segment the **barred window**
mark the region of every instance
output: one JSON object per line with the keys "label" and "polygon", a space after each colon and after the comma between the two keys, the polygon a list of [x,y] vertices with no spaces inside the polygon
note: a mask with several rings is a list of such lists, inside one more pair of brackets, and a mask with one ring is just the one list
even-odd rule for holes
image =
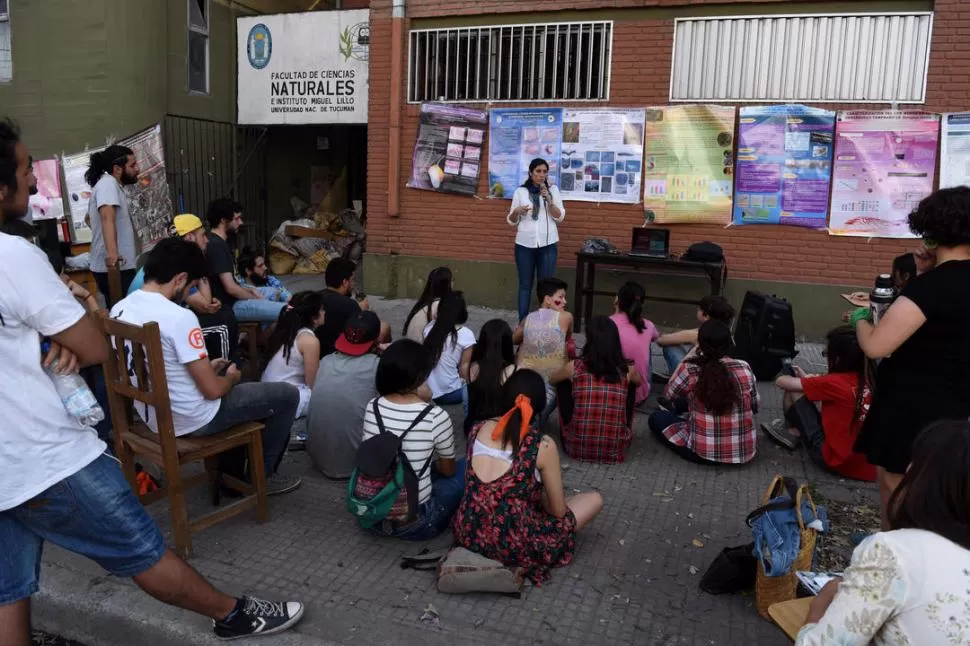
{"label": "barred window", "polygon": [[608,100],[610,87],[613,22],[609,21],[416,30],[410,31],[408,82],[408,101],[412,103],[427,101],[457,102],[494,101],[543,101],[556,100],[595,101]]}
{"label": "barred window", "polygon": [[11,43],[10,22],[8,8],[8,0],[0,0],[0,82],[7,82],[12,80],[12,66]]}
{"label": "barred window", "polygon": [[193,93],[208,94],[209,87],[209,0],[188,0],[188,90]]}

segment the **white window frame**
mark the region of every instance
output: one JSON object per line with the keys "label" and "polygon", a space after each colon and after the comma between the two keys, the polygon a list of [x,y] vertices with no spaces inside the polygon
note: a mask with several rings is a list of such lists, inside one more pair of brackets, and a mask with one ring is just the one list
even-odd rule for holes
{"label": "white window frame", "polygon": [[[193,24],[192,17],[193,3],[197,4],[198,0],[186,0],[187,39],[186,44],[186,77],[188,92],[194,95],[209,95],[211,88],[210,82],[211,56],[210,42],[211,10],[211,0],[203,0],[205,4],[205,14],[203,18],[206,23],[204,27]],[[191,37],[193,33],[203,36],[205,40],[205,90],[200,90],[191,87]]]}
{"label": "white window frame", "polygon": [[10,59],[6,66],[0,66],[0,84],[11,82],[13,78],[12,49],[12,32],[9,13],[9,2],[7,2],[6,11],[0,12],[0,23],[6,23],[8,35],[6,44],[8,48],[8,54]]}
{"label": "white window frame", "polygon": [[[408,34],[407,103],[416,105],[426,101],[469,104],[494,102],[509,103],[548,103],[552,101],[582,103],[605,102],[610,100],[612,71],[614,20],[597,20],[476,26],[472,27],[413,29]],[[429,75],[425,74],[425,87],[417,92],[415,68],[423,57],[426,70],[431,61],[444,55],[445,88],[455,83],[454,96],[435,96],[436,88],[428,89]],[[575,67],[576,74],[571,85],[558,73],[561,67],[554,62],[561,56],[568,57],[571,30],[576,27],[580,30],[576,38],[589,40],[587,60]],[[451,35],[458,44],[465,38],[465,93],[461,92],[461,76],[449,78]],[[545,92],[539,86],[549,81],[544,70],[537,69],[536,58],[545,61],[547,55],[552,57],[552,95],[513,99],[511,95],[536,94]],[[593,55],[591,46],[599,28],[600,50],[598,57]],[[444,35],[444,51],[434,51],[440,40],[432,35]],[[512,64],[517,52],[519,61],[518,74],[514,76]],[[479,86],[473,98],[467,98],[472,85],[476,80]],[[502,50],[505,37],[512,42],[512,52]],[[576,90],[585,81],[586,87],[579,97],[575,96]],[[594,68],[599,73],[595,86],[592,80]],[[526,51],[526,38],[531,39],[530,52]],[[461,51],[456,51],[455,60],[461,62]],[[477,50],[471,45],[474,31]],[[551,36],[554,50],[547,47]],[[517,33],[520,37],[517,44],[512,40]],[[485,96],[479,91],[484,83]],[[564,96],[568,90],[574,96]]]}
{"label": "white window frame", "polygon": [[[776,102],[862,104],[925,104],[935,13],[932,11],[902,11],[898,12],[877,12],[806,14],[755,15],[676,18],[670,68],[669,100],[673,103],[725,102],[738,103],[772,103]],[[795,91],[788,95],[748,98],[735,96],[727,89],[724,96],[714,96],[718,91],[705,93],[701,96],[682,97],[676,88],[684,82],[678,75],[678,38],[681,23],[709,21],[745,21],[791,19],[843,19],[880,18],[928,18],[926,43],[908,43],[908,47],[921,52],[920,44],[926,50],[921,69],[914,77],[921,76],[922,90],[920,98],[898,98],[899,87],[895,88],[896,99],[887,95],[850,98],[835,95],[807,96]],[[764,71],[770,52],[762,52],[760,57],[752,56],[748,59],[738,59],[738,55],[749,50],[743,44],[729,43],[719,44],[719,51],[723,50],[727,59],[735,60],[731,76],[736,78],[737,74],[748,72],[753,68]],[[847,44],[843,41],[837,44],[827,62],[829,70],[840,65],[841,61],[839,57],[848,55],[842,49]],[[865,47],[859,58],[871,57],[873,48],[883,43],[878,41]],[[725,85],[725,79],[714,78],[715,87]],[[686,82],[694,83],[694,78],[689,75]],[[798,56],[797,45],[791,55]],[[856,71],[857,81],[862,71]],[[691,54],[697,55],[696,50],[690,49]],[[802,60],[801,65],[812,65]],[[843,85],[848,81],[841,79]]]}

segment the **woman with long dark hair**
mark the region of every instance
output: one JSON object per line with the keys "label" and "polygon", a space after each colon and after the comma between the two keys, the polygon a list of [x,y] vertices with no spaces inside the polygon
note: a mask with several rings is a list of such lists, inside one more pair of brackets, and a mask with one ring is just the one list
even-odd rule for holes
{"label": "woman with long dark hair", "polygon": [[682,362],[671,377],[665,389],[665,396],[673,402],[682,397],[687,399],[688,409],[686,419],[668,411],[658,410],[649,417],[649,429],[666,446],[685,459],[701,464],[741,464],[749,462],[756,455],[757,439],[754,418],[760,402],[756,379],[748,363],[727,356],[733,346],[730,328],[720,320],[710,319],[699,326],[697,353]]}
{"label": "woman with long dark hair", "polygon": [[563,447],[569,456],[579,460],[603,463],[622,463],[632,440],[632,422],[635,399],[635,387],[640,379],[639,373],[624,357],[616,324],[608,317],[600,315],[592,318],[587,322],[586,341],[581,358],[568,362],[550,377],[550,383],[557,385]]}
{"label": "woman with long dark hair", "polygon": [[545,406],[545,380],[532,370],[519,370],[509,377],[502,389],[502,408],[506,412],[474,426],[468,438],[467,467],[464,495],[455,515],[452,527],[457,544],[508,566],[525,568],[525,575],[538,584],[550,577],[550,568],[568,565],[572,560],[575,548],[575,533],[590,523],[602,508],[603,500],[598,492],[581,493],[567,498],[564,493],[558,449],[554,441],[538,431],[532,421]]}
{"label": "woman with long dark hair", "polygon": [[465,418],[465,428],[466,434],[474,424],[501,414],[500,403],[502,386],[515,369],[516,360],[511,328],[508,323],[500,319],[492,319],[482,326],[477,343],[473,348],[466,378],[468,383],[468,411]]}
{"label": "woman with long dark hair", "polygon": [[636,403],[644,402],[649,396],[651,388],[651,344],[659,338],[659,334],[654,324],[643,317],[643,306],[646,295],[642,286],[634,282],[626,282],[619,290],[614,300],[614,313],[610,318],[617,327],[624,356],[628,361],[632,361],[640,380],[635,395]]}
{"label": "woman with long dark hair", "polygon": [[[809,375],[797,366],[793,368],[795,376],[784,375],[777,378],[776,385],[784,391],[783,404],[785,419],[778,419],[762,427],[768,436],[789,449],[795,449],[801,443],[805,445],[813,461],[823,468],[849,478],[866,481],[876,481],[876,471],[863,454],[854,452],[853,447],[871,402],[871,393],[868,382],[869,364],[858,343],[855,332],[850,326],[840,326],[827,333],[828,375]],[[815,406],[821,404],[821,411]]]}
{"label": "woman with long dark hair", "polygon": [[842,578],[828,583],[813,600],[807,619],[796,640],[796,646],[814,646],[820,644],[967,644],[970,597],[970,424],[962,421],[937,421],[919,435],[912,445],[912,461],[889,503],[888,530],[869,537],[856,548]]}
{"label": "woman with long dark hair", "polygon": [[431,354],[434,367],[427,381],[436,404],[445,405],[467,404],[467,389],[461,375],[467,375],[475,339],[474,333],[464,325],[468,319],[467,308],[462,291],[455,291],[441,299],[436,320],[427,324],[424,331],[424,346],[428,348]]}
{"label": "woman with long dark hair", "polygon": [[559,238],[557,224],[564,220],[566,212],[557,186],[549,184],[550,166],[544,159],[536,158],[529,164],[529,175],[525,182],[514,191],[507,219],[509,225],[517,227],[515,246],[515,261],[519,278],[518,308],[519,322],[528,315],[534,276],[537,281],[552,276],[555,271]]}
{"label": "woman with long dark hair", "polygon": [[281,312],[275,327],[267,343],[266,355],[270,357],[260,381],[290,383],[300,390],[300,404],[295,417],[304,417],[308,408],[312,390],[320,364],[320,343],[313,330],[324,322],[323,296],[317,291],[306,291],[295,294]]}
{"label": "woman with long dark hair", "polygon": [[453,275],[449,267],[437,267],[430,272],[421,295],[407,316],[403,328],[404,336],[420,343],[424,340],[424,329],[430,321],[435,320],[441,298],[453,292]]}
{"label": "woman with long dark hair", "polygon": [[869,462],[877,467],[884,527],[888,524],[888,501],[910,463],[910,446],[920,430],[935,421],[943,419],[967,419],[970,415],[970,188],[965,186],[940,190],[923,199],[908,219],[912,232],[923,237],[924,246],[917,254],[918,275],[910,281],[875,326],[864,316],[853,316],[860,346],[870,359],[881,359],[876,374],[872,406],[859,434],[855,449],[867,455]]}

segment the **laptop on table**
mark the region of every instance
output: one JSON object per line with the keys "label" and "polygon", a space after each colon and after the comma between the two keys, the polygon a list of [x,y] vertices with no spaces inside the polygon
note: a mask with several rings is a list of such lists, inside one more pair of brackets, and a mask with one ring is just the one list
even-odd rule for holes
{"label": "laptop on table", "polygon": [[632,231],[632,237],[630,256],[656,258],[666,259],[669,255],[669,245],[670,231],[666,229],[635,227]]}

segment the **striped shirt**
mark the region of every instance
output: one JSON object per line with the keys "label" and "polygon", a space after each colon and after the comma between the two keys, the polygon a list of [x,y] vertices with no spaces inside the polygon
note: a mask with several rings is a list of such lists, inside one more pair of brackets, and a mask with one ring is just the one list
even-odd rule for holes
{"label": "striped shirt", "polygon": [[[403,441],[403,450],[414,472],[419,474],[434,452],[440,458],[455,459],[455,441],[453,428],[449,414],[438,406],[432,406],[431,410],[417,426],[409,432]],[[399,436],[404,433],[414,420],[427,405],[423,402],[408,404],[395,404],[380,396],[378,403],[385,430]],[[372,400],[367,404],[363,428],[362,441],[380,433],[376,420]],[[430,468],[420,477],[419,496],[418,504],[423,504],[431,498],[431,477]]]}

